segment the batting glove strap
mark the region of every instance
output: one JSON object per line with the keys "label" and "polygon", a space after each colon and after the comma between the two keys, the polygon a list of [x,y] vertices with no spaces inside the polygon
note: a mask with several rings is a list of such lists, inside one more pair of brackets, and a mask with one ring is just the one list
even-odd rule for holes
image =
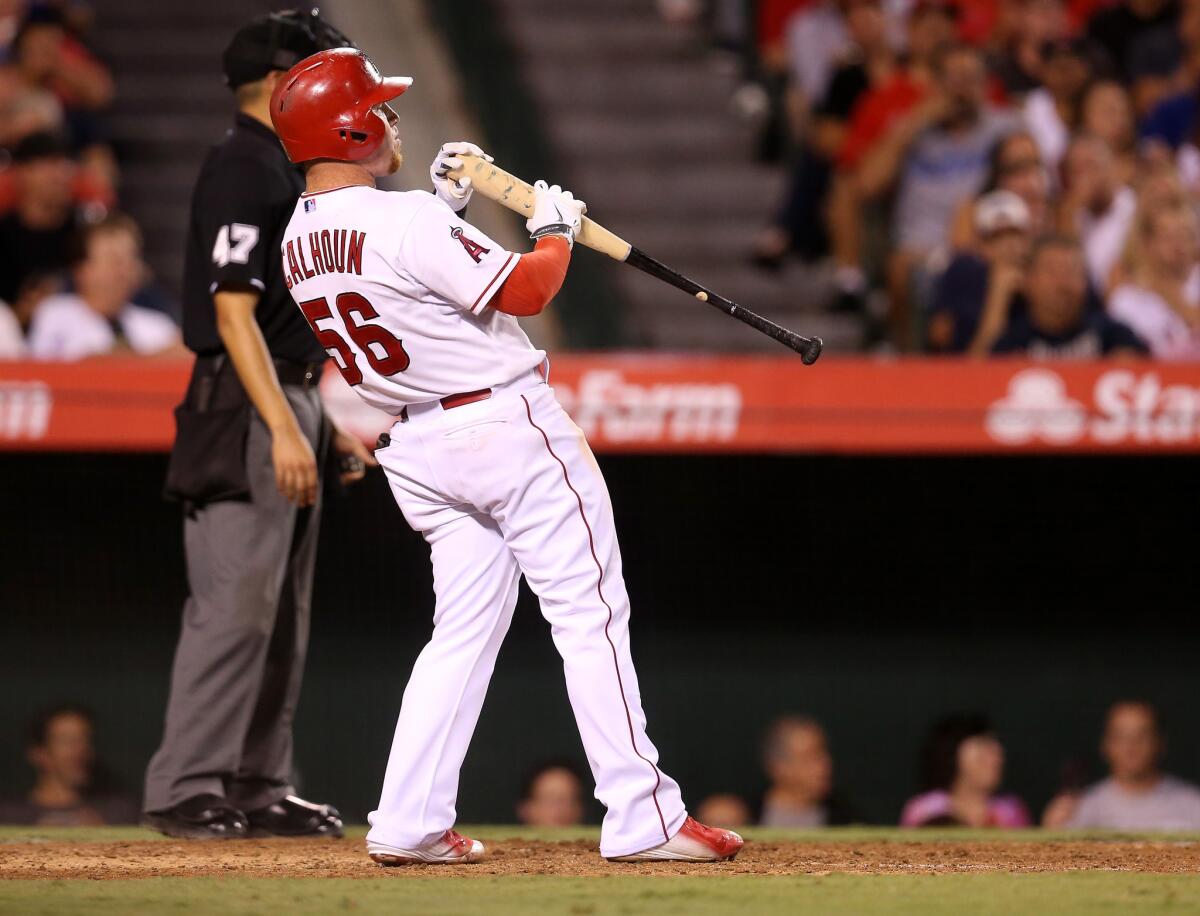
{"label": "batting glove strap", "polygon": [[549,235],[557,235],[566,238],[569,246],[573,247],[575,235],[579,232],[582,224],[582,214],[587,210],[584,202],[578,200],[569,192],[556,185],[549,185],[541,179],[533,184],[534,196],[534,204],[532,212],[525,225],[533,240]]}
{"label": "batting glove strap", "polygon": [[531,239],[535,241],[543,237],[553,235],[564,237],[568,244],[569,248],[573,248],[574,240],[574,232],[571,226],[565,223],[555,223],[540,228],[531,234]]}

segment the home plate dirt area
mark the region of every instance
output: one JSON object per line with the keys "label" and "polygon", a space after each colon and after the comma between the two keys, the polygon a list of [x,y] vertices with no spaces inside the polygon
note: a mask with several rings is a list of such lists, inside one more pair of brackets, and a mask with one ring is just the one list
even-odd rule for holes
{"label": "home plate dirt area", "polygon": [[580,877],[623,875],[728,875],[935,874],[986,872],[1030,873],[1096,871],[1171,874],[1200,873],[1200,842],[1143,840],[1003,841],[940,839],[926,842],[919,839],[822,842],[750,842],[736,861],[711,865],[680,863],[610,864],[599,857],[594,841],[535,841],[509,838],[493,841],[481,833],[489,852],[487,860],[473,865],[380,867],[367,858],[362,840],[322,841],[281,840],[209,842],[178,842],[169,840],[53,841],[7,843],[0,847],[0,879],[121,879],[163,877],[349,878],[494,877],[516,875],[550,875]]}

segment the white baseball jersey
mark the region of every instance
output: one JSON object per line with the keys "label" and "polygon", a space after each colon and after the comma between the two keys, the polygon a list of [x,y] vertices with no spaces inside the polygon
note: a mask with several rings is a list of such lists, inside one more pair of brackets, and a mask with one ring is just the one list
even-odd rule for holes
{"label": "white baseball jersey", "polygon": [[296,205],[281,247],[284,280],[317,336],[350,385],[372,406],[397,416],[402,407],[508,382],[543,362],[546,353],[534,348],[514,317],[486,307],[518,262],[521,255],[509,252],[455,214],[443,201],[426,191],[390,192],[363,185],[303,195]]}
{"label": "white baseball jersey", "polygon": [[[410,849],[436,840],[455,823],[459,774],[512,613],[522,572],[538,595],[564,662],[568,692],[597,784],[596,795],[607,807],[600,847],[605,856],[628,855],[666,842],[687,818],[678,785],[657,766],[658,752],[648,736],[629,644],[629,605],[607,488],[586,442],[538,372],[544,353],[533,348],[513,317],[486,307],[519,259],[455,215],[441,200],[425,192],[395,193],[357,186],[302,197],[290,221],[281,252],[290,292],[348,380],[368,403],[394,414],[409,406],[375,454],[409,523],[430,543],[436,599],[433,636],[417,661],[406,689],[378,808],[369,817],[368,849]],[[492,396],[446,409],[438,399],[490,387]]]}

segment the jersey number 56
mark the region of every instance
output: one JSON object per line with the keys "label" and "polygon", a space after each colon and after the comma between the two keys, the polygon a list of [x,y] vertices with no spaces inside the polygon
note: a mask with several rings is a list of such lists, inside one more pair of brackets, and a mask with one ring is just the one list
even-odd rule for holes
{"label": "jersey number 56", "polygon": [[[386,377],[405,371],[409,365],[409,357],[400,340],[381,326],[357,322],[356,315],[366,322],[379,317],[378,312],[367,299],[354,291],[338,294],[334,303],[348,335],[376,373]],[[317,338],[335,360],[341,373],[350,386],[362,384],[363,374],[357,364],[355,351],[337,330],[320,327],[319,321],[333,318],[327,298],[319,298],[298,303]]]}

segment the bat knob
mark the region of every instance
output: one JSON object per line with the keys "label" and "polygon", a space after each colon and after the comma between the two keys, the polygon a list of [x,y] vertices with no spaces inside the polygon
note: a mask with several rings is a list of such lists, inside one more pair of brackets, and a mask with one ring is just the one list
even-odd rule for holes
{"label": "bat knob", "polygon": [[802,361],[804,365],[811,365],[817,361],[823,349],[823,340],[819,337],[812,337],[807,346],[802,353]]}

